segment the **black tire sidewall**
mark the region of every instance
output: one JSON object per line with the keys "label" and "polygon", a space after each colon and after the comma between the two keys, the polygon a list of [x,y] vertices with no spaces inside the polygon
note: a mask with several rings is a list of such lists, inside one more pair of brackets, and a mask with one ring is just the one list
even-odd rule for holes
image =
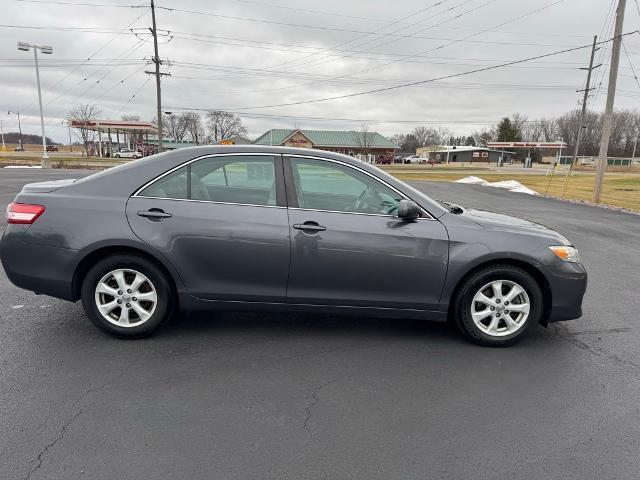
{"label": "black tire sidewall", "polygon": [[[160,326],[171,314],[173,306],[173,292],[165,273],[152,262],[142,257],[129,254],[121,254],[108,257],[99,261],[87,272],[82,283],[81,296],[84,309],[92,323],[102,330],[113,335],[123,338],[140,338],[148,336]],[[140,325],[133,327],[121,327],[113,324],[104,319],[98,309],[95,300],[95,289],[98,282],[108,273],[119,268],[135,270],[145,275],[155,287],[158,298],[154,313],[147,321]]]}
{"label": "black tire sidewall", "polygon": [[[455,299],[454,318],[457,326],[470,340],[478,344],[488,346],[508,346],[522,339],[534,325],[539,323],[544,312],[543,297],[540,287],[534,278],[526,271],[517,267],[506,265],[496,265],[481,270],[470,276],[464,283]],[[500,337],[493,337],[481,331],[475,324],[471,316],[471,304],[474,296],[481,287],[495,280],[510,280],[522,286],[528,295],[531,307],[528,317],[522,327],[512,334]]]}

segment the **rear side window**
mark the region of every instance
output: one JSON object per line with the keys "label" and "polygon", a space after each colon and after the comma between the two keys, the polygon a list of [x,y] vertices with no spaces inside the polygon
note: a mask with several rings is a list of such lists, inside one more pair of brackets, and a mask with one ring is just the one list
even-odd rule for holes
{"label": "rear side window", "polygon": [[144,189],[140,193],[141,196],[145,196],[163,198],[184,199],[188,199],[188,186],[187,181],[188,177],[187,172],[187,167],[185,166],[161,178]]}
{"label": "rear side window", "polygon": [[179,199],[186,199],[227,203],[273,206],[277,205],[276,196],[275,160],[269,156],[249,156],[211,157],[196,161],[169,174],[155,182],[140,192],[140,196],[146,196]]}

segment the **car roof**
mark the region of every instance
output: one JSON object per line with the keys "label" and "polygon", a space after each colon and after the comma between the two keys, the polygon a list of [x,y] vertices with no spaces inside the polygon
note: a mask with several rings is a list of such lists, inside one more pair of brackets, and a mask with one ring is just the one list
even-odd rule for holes
{"label": "car roof", "polygon": [[[132,195],[138,188],[164,173],[185,163],[198,158],[212,155],[231,154],[253,154],[257,153],[279,155],[292,155],[334,160],[359,168],[390,184],[411,198],[418,193],[424,202],[420,202],[435,218],[448,211],[428,197],[374,165],[366,163],[349,156],[333,152],[313,149],[276,146],[252,145],[212,145],[210,146],[188,147],[145,157],[119,165],[79,180],[66,188],[88,194],[102,194],[115,197]],[[425,203],[429,203],[429,208],[425,207]]]}

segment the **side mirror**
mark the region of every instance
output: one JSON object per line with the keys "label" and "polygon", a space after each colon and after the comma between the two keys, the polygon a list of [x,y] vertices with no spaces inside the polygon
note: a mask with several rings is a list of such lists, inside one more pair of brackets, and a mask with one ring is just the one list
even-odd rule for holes
{"label": "side mirror", "polygon": [[420,217],[420,207],[414,202],[410,200],[404,199],[399,202],[397,212],[397,217],[406,220],[414,220]]}

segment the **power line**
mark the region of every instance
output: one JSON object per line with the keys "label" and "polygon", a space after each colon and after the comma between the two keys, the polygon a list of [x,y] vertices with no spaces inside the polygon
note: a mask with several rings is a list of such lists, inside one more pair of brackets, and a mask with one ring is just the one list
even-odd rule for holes
{"label": "power line", "polygon": [[633,77],[635,80],[636,84],[640,90],[640,80],[639,80],[635,70],[634,66],[628,53],[625,45],[624,42],[621,42],[624,52],[631,68],[633,73]]}
{"label": "power line", "polygon": [[[390,37],[395,38],[396,32],[404,31],[408,28],[416,26],[423,25],[425,21],[433,19],[456,9],[474,1],[475,0],[465,0],[460,3],[450,6],[444,10],[431,14],[427,17],[411,23],[407,26],[403,25],[390,31],[385,33],[382,37],[378,38],[367,39],[370,35],[366,34],[362,35],[350,41],[345,42],[339,45],[357,43],[348,48],[352,51],[359,47]],[[414,14],[410,14],[398,20],[396,20],[388,24],[380,30],[384,30],[397,24],[402,23],[409,18],[413,19],[430,9],[441,5],[446,2],[442,1],[434,4]],[[301,61],[311,57],[311,60],[300,63],[298,59],[277,64],[271,68],[295,62],[298,64],[292,68],[299,68],[310,63],[314,66],[318,64],[318,60],[323,63],[322,59],[327,57],[322,55],[319,59],[311,55],[301,58]],[[414,34],[424,32],[425,28],[412,33]],[[375,46],[379,46],[390,42],[386,42]],[[367,49],[372,51],[372,48]]]}
{"label": "power line", "polygon": [[[487,28],[479,32],[468,35],[460,39],[456,39],[446,44],[442,45],[411,55],[403,57],[404,60],[409,59],[445,48],[455,44],[467,41],[472,38],[481,34],[511,23],[515,22],[563,2],[565,0],[557,0],[557,1],[542,7],[533,10],[519,16],[506,21],[492,27]],[[363,69],[361,69],[356,72],[339,76],[340,79],[346,76],[350,76],[381,68],[397,62],[394,59],[382,64]],[[469,12],[470,11],[460,14],[457,18]],[[486,2],[483,6],[487,4],[492,2]],[[477,43],[475,40],[473,43]]]}
{"label": "power line", "polygon": [[59,5],[81,6],[100,7],[127,8],[147,8],[146,5],[133,5],[111,4],[103,4],[83,2],[69,2],[65,1],[43,0],[17,0],[15,1],[26,3],[48,4]]}
{"label": "power line", "polygon": [[151,79],[153,77],[149,76],[146,79],[138,89],[136,89],[132,96],[121,106],[116,114],[116,116],[120,114],[123,110],[126,107],[134,100],[137,95],[146,85]]}
{"label": "power line", "polygon": [[[278,104],[266,105],[250,107],[238,107],[231,110],[244,110],[290,106],[313,103],[317,103],[334,100],[349,98],[398,89],[435,82],[441,80],[459,77],[496,69],[515,64],[524,63],[530,61],[579,50],[592,47],[590,44],[580,46],[548,53],[508,62],[501,64],[488,66],[463,72],[436,77],[429,79],[407,83],[399,85],[384,87],[365,91],[308,100]],[[622,34],[621,37],[639,33],[638,30]],[[217,110],[210,108],[194,108],[191,110]],[[608,39],[597,44],[606,44],[614,39]]]}

